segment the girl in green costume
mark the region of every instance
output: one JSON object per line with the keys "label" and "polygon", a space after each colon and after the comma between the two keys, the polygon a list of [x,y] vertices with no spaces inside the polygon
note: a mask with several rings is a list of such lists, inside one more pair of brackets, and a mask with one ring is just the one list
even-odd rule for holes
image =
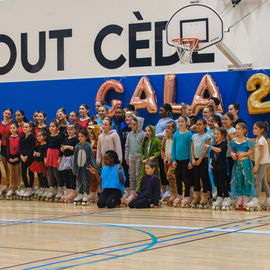
{"label": "girl in green costume", "polygon": [[155,173],[158,177],[159,175],[159,168],[158,157],[160,156],[161,152],[161,145],[159,139],[155,137],[155,127],[150,125],[145,128],[145,135],[146,135],[143,140],[140,149],[140,156],[142,161],[142,165],[140,177],[137,184],[137,192],[140,191],[141,181],[141,180],[145,173],[145,163],[148,161],[154,161],[156,164],[156,168]]}

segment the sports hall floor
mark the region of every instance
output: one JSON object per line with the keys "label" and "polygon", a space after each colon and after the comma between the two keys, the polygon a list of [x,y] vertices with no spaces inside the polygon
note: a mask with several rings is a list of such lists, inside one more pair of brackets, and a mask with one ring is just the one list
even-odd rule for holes
{"label": "sports hall floor", "polygon": [[159,209],[149,209],[137,210],[125,208],[109,209],[98,209],[95,204],[84,206],[70,204],[39,202],[41,201],[12,201],[0,200],[0,269],[122,269],[243,269],[270,269],[270,211],[251,212],[241,211],[216,211],[209,209],[171,208],[164,206]]}

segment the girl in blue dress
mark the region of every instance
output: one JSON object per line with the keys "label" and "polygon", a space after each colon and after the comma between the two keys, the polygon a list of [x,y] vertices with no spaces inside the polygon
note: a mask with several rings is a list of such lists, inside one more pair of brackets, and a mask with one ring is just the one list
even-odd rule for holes
{"label": "girl in blue dress", "polygon": [[242,123],[238,123],[236,126],[236,133],[237,137],[231,141],[232,151],[232,157],[235,162],[233,168],[232,172],[231,189],[231,194],[234,199],[238,198],[237,199],[235,209],[245,209],[248,202],[254,195],[255,189],[255,181],[253,173],[252,174],[253,167],[251,159],[249,157],[253,152],[254,143],[247,138],[247,128],[246,124]]}

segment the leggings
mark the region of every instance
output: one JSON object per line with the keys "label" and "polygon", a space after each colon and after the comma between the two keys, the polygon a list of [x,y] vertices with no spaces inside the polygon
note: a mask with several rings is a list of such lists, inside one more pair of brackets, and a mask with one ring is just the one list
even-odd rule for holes
{"label": "leggings", "polygon": [[232,170],[234,164],[234,160],[230,157],[227,157],[227,170],[226,185],[227,190],[230,191],[231,187],[231,184]]}
{"label": "leggings", "polygon": [[62,178],[62,182],[67,189],[71,189],[75,190],[76,188],[76,174],[75,176],[72,172],[72,170],[64,170],[62,171],[61,172],[60,177]]}
{"label": "leggings", "polygon": [[100,197],[97,203],[97,205],[99,208],[103,208],[107,207],[110,208],[115,208],[116,206],[121,204],[121,200],[122,194],[121,190],[112,188],[105,188],[101,194],[100,193]]}
{"label": "leggings", "polygon": [[[203,188],[203,192],[206,193],[211,190],[211,186],[208,171],[208,159],[206,158],[204,158],[201,162],[199,166],[194,166],[193,169],[194,187],[194,191],[200,191],[201,188],[200,183],[200,179],[202,180]],[[197,158],[196,161],[198,160]]]}
{"label": "leggings", "polygon": [[49,166],[48,167],[50,182],[50,186],[53,187],[63,187],[63,184],[61,178],[59,177],[59,173],[58,168]]}
{"label": "leggings", "polygon": [[227,184],[226,186],[226,181],[227,173],[226,169],[218,171],[213,170],[213,175],[215,184],[217,188],[217,196],[220,197],[229,197],[229,192]]}
{"label": "leggings", "polygon": [[189,197],[190,195],[190,189],[191,183],[190,174],[188,168],[189,160],[177,160],[177,166],[175,172],[177,187],[177,191],[179,195],[182,195],[182,182],[184,182],[185,188],[185,197]]}
{"label": "leggings", "polygon": [[[26,162],[21,161],[21,171],[24,184],[25,188],[31,188],[33,187],[34,179],[34,173],[30,170],[29,169],[30,164],[31,166],[32,160],[33,159],[27,159]],[[28,176],[27,177],[27,172],[28,170]],[[29,176],[29,179],[28,181],[28,177]]]}
{"label": "leggings", "polygon": [[260,194],[262,187],[263,186],[266,193],[266,196],[267,198],[270,197],[270,191],[266,176],[266,170],[269,164],[260,164],[258,168],[257,177],[256,176],[255,186],[256,184],[255,197],[257,197],[258,198]]}
{"label": "leggings", "polygon": [[47,174],[42,172],[37,174],[38,176],[39,183],[40,187],[44,188],[48,188],[49,187],[48,182],[46,175]]}
{"label": "leggings", "polygon": [[164,185],[164,186],[169,184],[167,180],[166,174],[164,168],[164,162],[162,158],[161,157],[160,155],[158,158],[158,159],[160,171],[160,174],[161,184]]}
{"label": "leggings", "polygon": [[148,198],[144,197],[136,197],[136,198],[129,202],[129,207],[132,208],[150,208],[150,202]]}

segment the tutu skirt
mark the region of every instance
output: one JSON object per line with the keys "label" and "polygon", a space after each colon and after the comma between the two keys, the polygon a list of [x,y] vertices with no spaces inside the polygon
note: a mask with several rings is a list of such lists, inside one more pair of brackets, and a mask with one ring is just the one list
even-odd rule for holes
{"label": "tutu skirt", "polygon": [[74,156],[72,155],[73,156],[69,156],[67,157],[63,156],[63,157],[58,168],[59,171],[70,170],[72,170],[74,161]]}
{"label": "tutu skirt", "polygon": [[43,161],[33,161],[31,165],[30,164],[29,168],[32,172],[39,173],[44,173],[48,170],[47,169]]}
{"label": "tutu skirt", "polygon": [[59,149],[56,149],[48,148],[47,153],[47,166],[58,168],[59,151]]}

